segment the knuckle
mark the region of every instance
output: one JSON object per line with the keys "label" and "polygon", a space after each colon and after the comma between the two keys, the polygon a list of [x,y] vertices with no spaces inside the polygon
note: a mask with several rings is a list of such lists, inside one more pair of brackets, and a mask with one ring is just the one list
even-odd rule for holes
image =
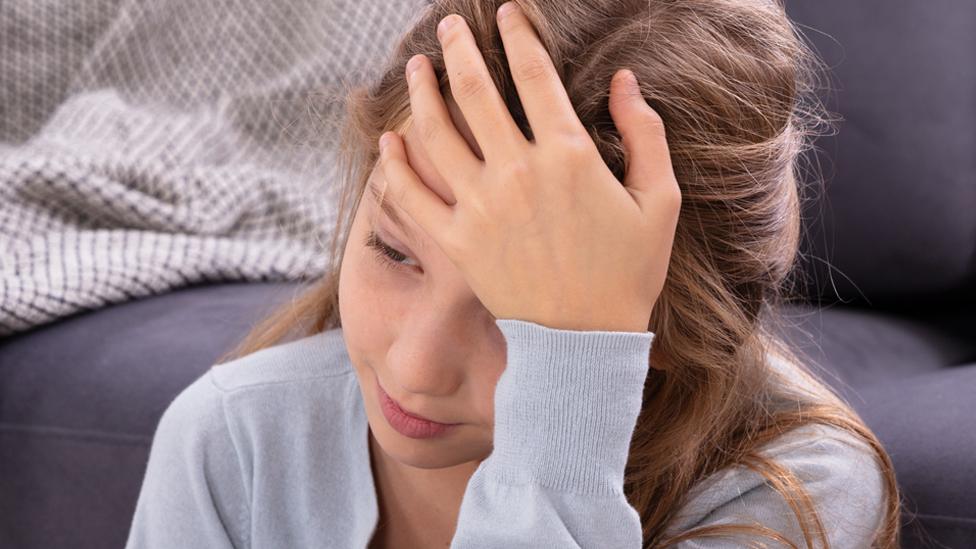
{"label": "knuckle", "polygon": [[528,177],[531,169],[527,161],[520,159],[506,161],[502,169],[503,175],[507,181],[516,182],[516,183]]}
{"label": "knuckle", "polygon": [[538,80],[546,77],[550,71],[546,61],[537,56],[533,56],[517,64],[514,74],[516,80],[523,82],[528,82]]}
{"label": "knuckle", "polygon": [[638,121],[642,132],[658,137],[666,137],[666,131],[663,119],[661,117],[656,111],[650,109],[646,109]]}
{"label": "knuckle", "polygon": [[582,128],[575,130],[568,128],[550,136],[550,141],[556,150],[553,157],[558,159],[565,166],[577,167],[591,162],[596,147],[588,133]]}
{"label": "knuckle", "polygon": [[663,205],[662,211],[672,213],[675,218],[679,217],[682,206],[682,193],[680,187],[675,180],[665,188],[660,189],[655,194],[657,202]]}
{"label": "knuckle", "polygon": [[394,196],[394,203],[397,208],[402,208],[402,205],[405,204],[408,197],[408,188],[404,185],[397,185],[392,189],[392,193]]}
{"label": "knuckle", "polygon": [[560,140],[562,148],[570,155],[571,159],[577,158],[591,151],[594,145],[589,135],[584,131],[577,131],[571,130],[563,132]]}
{"label": "knuckle", "polygon": [[631,96],[626,94],[619,93],[615,93],[609,95],[608,101],[608,105],[612,107],[623,106],[627,106],[632,100]]}
{"label": "knuckle", "polygon": [[440,130],[439,125],[436,120],[428,116],[417,117],[416,123],[419,135],[423,141],[429,143],[434,141],[439,136]]}
{"label": "knuckle", "polygon": [[671,203],[673,207],[675,212],[680,212],[682,203],[682,193],[679,185],[675,182],[676,183],[672,186],[671,197]]}
{"label": "knuckle", "polygon": [[393,204],[401,204],[406,190],[401,183],[398,171],[392,167],[384,173],[382,193],[385,201],[392,201]]}
{"label": "knuckle", "polygon": [[458,77],[456,94],[460,98],[467,98],[479,95],[487,88],[487,84],[482,76],[467,74],[462,74]]}

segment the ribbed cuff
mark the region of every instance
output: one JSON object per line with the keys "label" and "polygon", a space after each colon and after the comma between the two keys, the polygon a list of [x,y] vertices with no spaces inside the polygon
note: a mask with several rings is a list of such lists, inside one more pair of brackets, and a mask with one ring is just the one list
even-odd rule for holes
{"label": "ribbed cuff", "polygon": [[507,345],[507,365],[496,386],[495,403],[494,447],[488,468],[499,482],[515,485],[538,484],[557,490],[585,494],[622,494],[623,478],[631,440],[642,403],[643,388],[649,367],[649,355],[654,332],[581,331],[557,329],[518,319],[496,319],[496,324],[505,336]]}

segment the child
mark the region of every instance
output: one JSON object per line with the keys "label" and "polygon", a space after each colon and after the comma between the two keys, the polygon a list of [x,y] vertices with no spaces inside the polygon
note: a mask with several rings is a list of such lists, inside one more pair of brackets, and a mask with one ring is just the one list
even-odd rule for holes
{"label": "child", "polygon": [[890,460],[876,438],[851,409],[811,374],[772,329],[779,291],[796,257],[800,214],[794,169],[820,114],[803,100],[813,79],[813,56],[795,33],[780,3],[756,0],[589,1],[521,0],[496,13],[496,1],[436,0],[401,41],[387,70],[372,86],[351,93],[344,143],[346,169],[330,275],[256,328],[237,350],[183,391],[162,415],[126,547],[658,547],[709,548],[775,543],[790,547],[898,547],[898,495]]}

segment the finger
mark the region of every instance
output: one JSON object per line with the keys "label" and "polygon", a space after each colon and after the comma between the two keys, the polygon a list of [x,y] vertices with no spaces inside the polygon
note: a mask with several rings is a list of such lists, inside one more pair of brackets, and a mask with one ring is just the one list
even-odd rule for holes
{"label": "finger", "polygon": [[418,54],[411,58],[406,67],[409,89],[413,124],[430,161],[438,172],[451,188],[455,197],[459,196],[457,185],[462,182],[471,181],[482,165],[456,127],[441,93],[436,76],[431,65],[424,55]]}
{"label": "finger", "polygon": [[409,164],[402,138],[395,132],[385,132],[380,138],[380,163],[385,187],[381,192],[401,210],[406,212],[422,230],[432,237],[439,244],[441,231],[448,227],[452,210],[436,193],[426,186]]}
{"label": "finger", "polygon": [[613,120],[622,138],[627,157],[628,165],[624,183],[625,187],[639,194],[677,193],[680,198],[680,190],[674,175],[664,124],[660,116],[645,100],[637,82],[630,70],[620,70],[614,76],[611,82],[609,108]]}
{"label": "finger", "polygon": [[506,159],[516,155],[521,145],[526,141],[512,117],[506,104],[495,86],[472,34],[466,22],[456,13],[445,17],[438,26],[438,36],[441,42],[452,94],[482,151],[487,162],[492,158]]}
{"label": "finger", "polygon": [[526,15],[514,2],[507,2],[498,9],[498,25],[511,72],[522,104],[537,142],[541,136],[571,133],[576,134],[586,133],[548,53]]}

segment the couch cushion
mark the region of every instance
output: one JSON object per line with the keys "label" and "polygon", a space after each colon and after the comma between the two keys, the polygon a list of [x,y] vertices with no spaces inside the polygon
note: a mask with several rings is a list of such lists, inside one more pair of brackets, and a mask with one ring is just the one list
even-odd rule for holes
{"label": "couch cushion", "polygon": [[160,416],[175,396],[237,342],[258,319],[280,302],[293,296],[298,286],[286,283],[242,283],[192,286],[174,292],[74,315],[0,342],[0,546],[26,549],[56,547],[96,548],[123,547],[141,485],[153,433]]}
{"label": "couch cushion", "polygon": [[859,391],[865,403],[858,406],[865,421],[874,431],[889,452],[904,496],[905,549],[930,546],[924,542],[937,541],[943,547],[976,547],[976,462],[973,458],[976,454],[976,362],[878,384]]}
{"label": "couch cushion", "polygon": [[[301,289],[295,284],[221,284],[192,287],[67,318],[0,343],[0,547],[38,548],[71,546],[79,549],[123,546],[140,488],[152,435],[159,418],[172,399],[245,334],[255,321]],[[911,513],[918,513],[915,524],[907,525],[905,549],[923,546],[916,541],[927,535],[951,546],[976,545],[976,476],[968,457],[976,453],[976,434],[971,427],[976,411],[971,388],[976,385],[976,365],[960,362],[972,357],[972,346],[953,336],[952,326],[969,326],[968,317],[947,315],[943,321],[904,318],[854,309],[794,307],[784,311],[792,325],[787,335],[828,369],[827,381],[841,390],[889,449]]]}
{"label": "couch cushion", "polygon": [[953,308],[933,307],[926,311],[916,310],[897,312],[853,306],[816,307],[804,304],[789,304],[777,311],[784,316],[785,325],[775,327],[776,332],[786,337],[792,346],[812,360],[815,371],[844,396],[857,399],[859,389],[895,380],[939,371],[976,360],[976,340],[971,326],[976,326],[976,308],[960,304]]}
{"label": "couch cushion", "polygon": [[816,308],[794,305],[782,309],[788,324],[777,330],[817,364],[813,371],[842,395],[877,435],[892,459],[903,496],[903,548],[942,547],[976,547],[976,464],[971,457],[976,454],[976,339],[971,328],[976,324],[976,309],[964,307],[901,315],[854,307]]}

